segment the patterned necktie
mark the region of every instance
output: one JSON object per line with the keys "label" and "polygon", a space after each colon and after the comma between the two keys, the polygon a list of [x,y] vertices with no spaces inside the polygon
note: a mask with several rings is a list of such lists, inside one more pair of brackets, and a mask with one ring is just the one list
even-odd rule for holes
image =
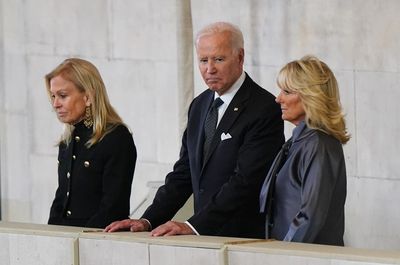
{"label": "patterned necktie", "polygon": [[259,198],[260,204],[260,212],[265,212],[267,216],[266,225],[266,238],[270,238],[271,233],[271,229],[273,225],[273,203],[274,199],[275,187],[276,178],[281,169],[286,161],[292,142],[292,137],[286,142],[284,143],[280,151],[276,157],[273,163],[263,184],[262,187]]}
{"label": "patterned necktie", "polygon": [[205,136],[203,148],[203,159],[204,159],[207,153],[209,148],[216,129],[217,122],[218,118],[218,109],[223,103],[223,102],[219,97],[214,100],[207,114],[206,119],[204,125],[204,130]]}

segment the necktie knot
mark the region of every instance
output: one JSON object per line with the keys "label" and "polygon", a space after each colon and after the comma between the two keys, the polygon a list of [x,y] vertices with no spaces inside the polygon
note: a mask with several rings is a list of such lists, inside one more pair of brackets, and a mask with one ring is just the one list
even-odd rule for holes
{"label": "necktie knot", "polygon": [[213,101],[211,108],[215,108],[218,109],[224,102],[220,99],[222,98],[218,97]]}

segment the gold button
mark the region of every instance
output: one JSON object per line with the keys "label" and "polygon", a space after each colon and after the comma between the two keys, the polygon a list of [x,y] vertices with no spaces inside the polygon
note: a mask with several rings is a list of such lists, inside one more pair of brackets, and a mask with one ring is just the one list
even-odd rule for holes
{"label": "gold button", "polygon": [[84,161],[84,165],[86,168],[90,166],[90,165],[89,161]]}
{"label": "gold button", "polygon": [[78,142],[80,141],[80,137],[79,136],[75,136],[75,141]]}
{"label": "gold button", "polygon": [[68,210],[66,214],[67,216],[71,216],[72,212]]}
{"label": "gold button", "polygon": [[70,178],[70,174],[71,173],[67,172],[67,178]]}
{"label": "gold button", "polygon": [[76,158],[76,156],[74,155],[72,157],[74,161]]}
{"label": "gold button", "polygon": [[69,196],[69,192],[66,193],[67,197]]}

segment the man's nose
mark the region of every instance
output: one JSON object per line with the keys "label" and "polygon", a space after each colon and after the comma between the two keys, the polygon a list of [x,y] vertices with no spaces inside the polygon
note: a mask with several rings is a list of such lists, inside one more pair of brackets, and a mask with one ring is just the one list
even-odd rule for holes
{"label": "man's nose", "polygon": [[211,61],[209,61],[207,65],[207,73],[214,73],[216,70],[215,63]]}

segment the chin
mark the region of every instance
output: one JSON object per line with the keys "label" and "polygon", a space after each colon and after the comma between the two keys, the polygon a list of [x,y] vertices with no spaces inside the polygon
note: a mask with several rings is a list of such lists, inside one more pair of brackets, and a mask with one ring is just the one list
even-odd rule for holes
{"label": "chin", "polygon": [[209,86],[209,89],[215,92],[219,91],[220,89],[220,88],[212,86]]}

